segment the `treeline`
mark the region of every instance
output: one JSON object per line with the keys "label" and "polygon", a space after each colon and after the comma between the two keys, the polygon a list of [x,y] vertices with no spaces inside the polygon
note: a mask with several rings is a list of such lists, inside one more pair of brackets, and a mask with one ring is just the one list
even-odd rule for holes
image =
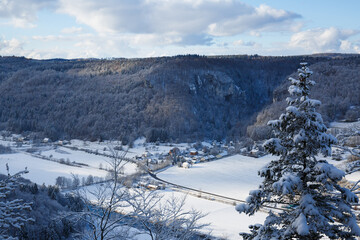
{"label": "treeline", "polygon": [[[43,61],[12,57],[0,57],[0,129],[5,129],[16,133],[37,132],[40,136],[49,137],[53,140],[60,139],[80,138],[90,140],[117,139],[127,143],[141,136],[145,136],[148,141],[190,141],[207,138],[220,140],[225,138],[234,139],[246,134],[246,127],[253,122],[253,117],[273,100],[273,91],[292,73],[297,69],[299,62],[305,60],[310,63],[321,63],[326,72],[330,66],[342,63],[357,64],[358,56],[338,56],[334,58],[327,56],[270,57],[252,56],[235,56],[207,57],[190,55],[185,56],[139,59],[125,59],[103,60],[98,59],[66,60],[57,59]],[[336,79],[340,85],[341,79]],[[342,94],[337,97],[342,100]],[[351,74],[343,77],[350,78]]]}

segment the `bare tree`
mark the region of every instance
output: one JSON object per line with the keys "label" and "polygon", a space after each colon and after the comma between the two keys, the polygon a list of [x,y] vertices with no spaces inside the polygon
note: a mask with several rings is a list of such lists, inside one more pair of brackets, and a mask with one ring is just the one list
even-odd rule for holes
{"label": "bare tree", "polygon": [[81,198],[82,198],[85,204],[85,210],[80,215],[82,220],[86,222],[90,230],[86,232],[87,238],[97,240],[122,239],[126,239],[128,234],[127,232],[128,228],[124,223],[127,216],[123,210],[128,206],[127,200],[129,195],[127,190],[122,183],[123,178],[120,175],[121,170],[126,163],[125,158],[126,152],[115,151],[114,148],[110,148],[112,155],[111,159],[108,163],[110,167],[111,178],[103,183],[83,188],[77,192]]}
{"label": "bare tree", "polygon": [[129,203],[132,208],[132,214],[136,220],[136,226],[139,226],[139,234],[146,234],[150,236],[152,240],[161,240],[174,239],[185,240],[193,238],[198,234],[200,230],[209,225],[210,224],[203,224],[198,222],[207,215],[193,209],[187,212],[184,208],[185,204],[186,196],[179,198],[173,196],[170,198],[165,200],[163,196],[154,191],[150,192],[146,192],[141,190],[135,190],[133,194],[134,197],[129,198]]}
{"label": "bare tree", "polygon": [[162,196],[155,192],[149,192],[139,189],[128,190],[123,184],[125,178],[121,176],[122,169],[127,162],[125,157],[126,152],[115,151],[114,148],[110,148],[112,155],[111,161],[109,161],[111,178],[103,183],[85,187],[78,191],[78,193],[85,203],[85,210],[77,215],[86,223],[88,227],[84,237],[96,240],[123,239],[128,239],[135,234],[147,234],[154,240],[165,240],[173,238],[184,240],[189,239],[198,233],[196,232],[209,224],[200,224],[199,222],[205,215],[195,210],[184,211],[185,198],[171,198],[160,202]]}

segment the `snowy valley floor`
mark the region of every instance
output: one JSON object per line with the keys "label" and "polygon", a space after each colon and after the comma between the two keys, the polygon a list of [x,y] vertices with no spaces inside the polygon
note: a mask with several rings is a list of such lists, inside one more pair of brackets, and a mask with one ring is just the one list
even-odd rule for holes
{"label": "snowy valley floor", "polygon": [[[171,167],[157,175],[160,178],[173,183],[221,195],[234,198],[245,200],[248,195],[249,190],[257,189],[261,179],[257,174],[258,170],[275,157],[268,155],[261,158],[252,158],[240,155],[234,155],[223,159],[194,165],[192,168],[187,169],[175,167]],[[40,153],[45,156],[51,156],[58,159],[62,158],[77,162],[89,164],[89,167],[73,167],[37,158],[23,152],[19,152],[11,154],[4,154],[0,155],[0,173],[6,173],[5,163],[9,163],[10,171],[14,173],[28,167],[29,172],[25,177],[39,184],[55,184],[56,177],[61,176],[71,177],[71,174],[76,174],[80,177],[85,177],[90,174],[100,177],[105,177],[108,172],[95,168],[102,164],[106,167],[106,157],[68,149],[61,147],[56,150],[45,150]],[[263,212],[259,212],[253,216],[250,217],[235,211],[235,206],[201,198],[188,194],[185,207],[189,209],[193,208],[209,214],[201,221],[212,224],[203,231],[209,232],[213,235],[227,239],[240,239],[239,232],[248,232],[248,225],[263,222],[267,214]],[[161,193],[168,197],[173,195],[181,197],[185,194],[169,190],[162,190]],[[135,164],[129,164],[125,169],[125,173],[133,173],[136,169]],[[359,172],[349,176],[349,180],[359,179]],[[133,149],[133,152],[140,152],[144,150]],[[329,160],[333,164],[339,163]]]}

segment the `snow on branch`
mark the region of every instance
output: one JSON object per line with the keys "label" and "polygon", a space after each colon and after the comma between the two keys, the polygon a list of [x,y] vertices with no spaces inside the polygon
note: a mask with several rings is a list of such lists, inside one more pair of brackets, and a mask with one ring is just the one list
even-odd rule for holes
{"label": "snow on branch", "polygon": [[288,106],[286,109],[287,112],[291,114],[292,114],[297,117],[301,115],[297,107],[292,106]]}
{"label": "snow on branch", "polygon": [[280,120],[272,120],[268,121],[267,125],[272,127],[275,128],[279,126],[280,124]]}
{"label": "snow on branch", "polygon": [[295,194],[294,191],[295,190],[301,190],[302,186],[301,185],[301,179],[295,174],[290,173],[286,173],[276,182],[272,185],[273,188],[275,192],[276,192],[283,195],[291,194],[291,195]]}
{"label": "snow on branch", "polygon": [[300,81],[291,77],[288,78],[288,79],[292,84],[296,85],[300,84]]}
{"label": "snow on branch", "polygon": [[292,224],[292,228],[293,227],[295,228],[297,233],[302,236],[310,234],[309,233],[309,226],[307,224],[307,220],[304,214],[302,212],[295,220]]}
{"label": "snow on branch", "polygon": [[302,104],[303,104],[307,106],[315,108],[321,105],[321,101],[313,99],[309,99],[305,100]]}
{"label": "snow on branch", "polygon": [[290,95],[299,95],[303,92],[302,91],[299,87],[292,85],[288,88],[288,93],[289,91]]}
{"label": "snow on branch", "polygon": [[331,179],[332,181],[337,182],[341,180],[345,175],[345,172],[328,163],[324,161],[325,162],[319,162],[315,165],[314,169],[317,170],[320,174],[317,176],[316,180],[319,182],[324,182],[328,180],[326,179]]}
{"label": "snow on branch", "polygon": [[278,155],[285,153],[287,149],[283,146],[282,147],[281,140],[278,138],[273,138],[266,141],[265,141],[263,145],[265,149],[266,149],[270,152],[275,154]]}

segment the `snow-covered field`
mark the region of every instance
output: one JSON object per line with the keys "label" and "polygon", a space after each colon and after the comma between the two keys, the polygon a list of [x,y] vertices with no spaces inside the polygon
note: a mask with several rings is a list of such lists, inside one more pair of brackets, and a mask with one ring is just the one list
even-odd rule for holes
{"label": "snow-covered field", "polygon": [[360,121],[356,121],[358,122],[331,122],[329,127],[332,128],[338,128],[349,129],[360,128]]}
{"label": "snow-covered field", "polygon": [[227,157],[220,160],[204,163],[194,165],[189,169],[174,167],[171,168],[158,174],[159,178],[181,185],[226,196],[240,199],[244,199],[248,196],[249,190],[256,189],[261,181],[260,177],[257,174],[258,170],[273,159],[275,158],[269,155],[259,158],[255,158],[238,155]]}
{"label": "snow-covered field", "polygon": [[[156,175],[162,179],[181,185],[229,197],[245,200],[250,190],[257,189],[262,179],[257,175],[258,170],[266,164],[277,157],[269,155],[259,158],[253,158],[240,155],[233,156],[224,158],[220,160],[196,165],[189,169],[173,167]],[[236,212],[234,206],[222,204],[218,202],[201,199],[189,195],[187,199],[187,204],[197,209],[210,214],[203,220],[212,223],[211,227],[213,234],[220,237],[222,236],[228,239],[239,239],[238,232],[249,232],[248,225],[259,223],[263,223],[267,214],[263,212],[259,212],[250,217],[244,214],[240,214]],[[360,179],[360,171],[345,177],[352,182]],[[340,163],[327,158],[330,163],[335,165]]]}
{"label": "snow-covered field", "polygon": [[[214,201],[204,199],[189,195],[187,195],[185,209],[189,210],[191,209],[195,209],[203,213],[208,214],[199,222],[204,223],[210,223],[210,225],[202,230],[205,233],[211,233],[211,235],[225,239],[233,240],[240,239],[239,232],[249,232],[248,226],[252,224],[263,223],[267,214],[263,212],[258,212],[254,215],[250,217],[244,214],[240,214],[235,210],[235,206]],[[173,194],[176,197],[180,197],[184,194],[177,192],[162,192],[166,198],[170,198]]]}
{"label": "snow-covered field", "polygon": [[6,170],[5,164],[8,163],[10,169],[10,173],[14,174],[15,173],[24,170],[26,166],[29,172],[22,177],[29,179],[34,182],[38,184],[55,185],[55,180],[58,176],[62,176],[66,177],[71,178],[73,174],[77,175],[81,178],[90,175],[101,177],[105,177],[108,173],[106,171],[98,169],[85,167],[75,167],[62,164],[37,158],[25,153],[15,153],[11,154],[4,154],[0,155],[0,173],[5,174]]}
{"label": "snow-covered field", "polygon": [[[6,146],[11,146],[16,152],[9,154],[0,154],[0,173],[4,174],[6,173],[6,169],[5,165],[8,164],[10,169],[10,173],[15,173],[22,170],[24,170],[26,166],[30,173],[22,176],[38,184],[55,185],[55,179],[59,176],[71,178],[73,174],[78,176],[81,180],[82,176],[85,178],[90,175],[105,178],[108,173],[107,171],[99,169],[100,164],[103,168],[107,169],[112,158],[93,154],[78,150],[78,151],[64,147],[58,146],[55,148],[51,146],[43,146],[38,148],[39,151],[35,154],[53,159],[54,161],[45,160],[37,157],[25,151],[31,147],[26,145],[19,148],[14,147],[16,143],[9,141],[5,141],[1,140],[0,143]],[[127,175],[135,173],[137,170],[136,164],[132,163],[126,163],[123,168],[123,172]],[[80,167],[67,165],[58,163],[59,160],[86,164],[89,165]]]}
{"label": "snow-covered field", "polygon": [[[41,152],[41,155],[49,157],[50,156],[51,156],[56,159],[62,159],[67,160],[67,159],[71,162],[76,161],[74,162],[80,163],[87,164],[91,167],[95,168],[99,168],[100,164],[101,164],[103,168],[108,168],[110,167],[109,163],[111,162],[111,158],[105,156],[97,155],[78,150],[73,150],[63,147],[58,147],[55,149],[51,149],[44,151]],[[135,173],[137,171],[136,167],[137,167],[135,164],[131,163],[126,163],[124,166],[124,173],[129,174]]]}
{"label": "snow-covered field", "polygon": [[[250,190],[256,189],[261,181],[257,174],[258,170],[274,157],[267,156],[260,158],[253,158],[240,155],[234,155],[217,161],[209,162],[195,165],[189,169],[173,167],[158,174],[158,177],[177,184],[213,193],[243,200],[247,197]],[[262,223],[267,215],[261,211],[250,217],[244,214],[240,214],[235,210],[235,206],[229,205],[214,201],[207,200],[188,195],[187,200],[187,205],[208,214],[202,221],[212,223],[209,227],[214,235],[219,237],[223,237],[227,239],[240,239],[239,232],[248,232],[248,226],[257,223]]]}

